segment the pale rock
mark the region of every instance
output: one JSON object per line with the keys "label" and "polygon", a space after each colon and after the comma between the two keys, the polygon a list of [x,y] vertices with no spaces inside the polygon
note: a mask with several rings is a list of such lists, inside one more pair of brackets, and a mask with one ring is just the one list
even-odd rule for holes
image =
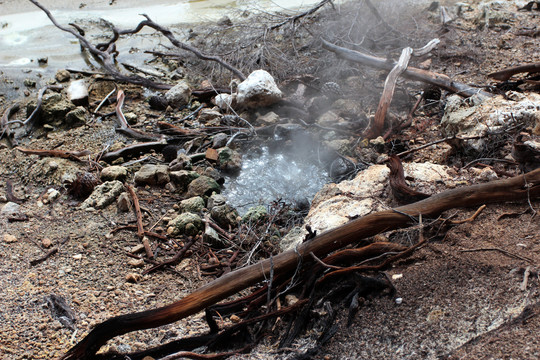
{"label": "pale rock", "polygon": [[74,109],[70,111],[66,114],[65,121],[65,125],[69,126],[70,127],[77,127],[86,124],[87,119],[88,115],[88,111],[83,107],[79,106]]}
{"label": "pale rock", "polygon": [[142,276],[140,274],[134,273],[128,273],[125,277],[126,282],[131,283],[136,283],[142,280]]}
{"label": "pale rock", "polygon": [[21,207],[19,204],[12,202],[8,202],[3,206],[1,210],[1,214],[6,215],[12,215],[20,213]]}
{"label": "pale rock", "polygon": [[212,228],[212,227],[209,226],[205,228],[204,237],[203,235],[204,242],[214,247],[221,248],[227,247],[227,243],[222,240],[219,235],[217,231]]}
{"label": "pale rock", "polygon": [[316,121],[318,125],[327,127],[334,126],[338,123],[342,122],[345,120],[344,119],[337,115],[334,111],[330,110],[322,114]]}
{"label": "pale rock", "polygon": [[217,133],[216,135],[212,136],[212,148],[216,149],[219,148],[225,147],[229,137],[227,134],[223,133]]}
{"label": "pale rock", "polygon": [[223,93],[215,96],[213,100],[213,103],[223,110],[228,110],[235,107],[237,102],[237,98],[236,94],[227,94]]}
{"label": "pale rock", "polygon": [[141,252],[145,251],[145,248],[143,244],[138,244],[129,249],[129,252],[133,254],[141,253]]}
{"label": "pale rock", "polygon": [[141,185],[163,185],[169,182],[170,178],[167,165],[162,165],[146,164],[139,169],[135,174],[134,180],[136,184]]}
{"label": "pale rock", "polygon": [[115,201],[118,197],[124,190],[122,182],[117,180],[113,181],[109,181],[95,187],[92,193],[81,205],[81,209],[87,209],[91,208],[100,209],[104,208]]}
{"label": "pale rock", "polygon": [[[354,179],[340,182],[339,184],[327,184],[314,197],[311,208],[305,220],[306,224],[319,233],[327,231],[347,223],[352,219],[358,218],[386,208],[381,199],[384,191],[388,184],[388,178],[390,171],[386,165],[373,165],[363,171],[359,172]],[[456,175],[454,170],[446,166],[428,163],[404,163],[405,174],[414,177],[418,185],[433,185],[437,182],[451,182]]]}
{"label": "pale rock", "polygon": [[211,209],[216,206],[220,206],[225,204],[226,202],[226,197],[220,194],[212,194],[208,199],[208,208]]}
{"label": "pale rock", "polygon": [[218,183],[213,179],[207,176],[202,175],[190,182],[188,186],[188,197],[201,196],[211,196],[213,192],[220,193],[220,187]]}
{"label": "pale rock", "polygon": [[78,106],[80,105],[85,106],[83,105],[88,105],[88,98],[89,96],[88,91],[88,87],[84,79],[76,80],[71,82],[67,90],[68,98],[72,103]]}
{"label": "pale rock", "polygon": [[214,120],[217,120],[219,124],[219,121],[223,115],[218,111],[214,109],[202,109],[199,114],[198,120],[203,123],[205,123],[205,124]]}
{"label": "pale rock", "polygon": [[504,131],[507,126],[532,127],[538,122],[538,113],[540,109],[540,94],[532,93],[522,94],[514,92],[509,92],[505,94],[508,100],[501,96],[496,96],[486,99],[473,96],[467,99],[462,99],[456,95],[449,96],[445,108],[445,113],[441,121],[441,128],[444,135],[464,137],[479,136],[485,138],[466,140],[461,142],[480,153],[489,142],[491,138],[484,136],[490,132]]}
{"label": "pale rock", "polygon": [[138,268],[144,267],[145,261],[142,259],[132,259],[128,261],[128,264],[133,267]]}
{"label": "pale rock", "polygon": [[70,72],[64,69],[60,69],[62,70],[58,70],[55,76],[55,79],[60,82],[67,82],[71,77]]}
{"label": "pale rock", "polygon": [[130,211],[132,206],[131,201],[131,199],[127,192],[122,192],[119,196],[117,200],[117,208],[119,212],[126,212]]}
{"label": "pale rock", "polygon": [[182,79],[164,95],[169,105],[176,108],[183,106],[188,104],[191,96],[191,90],[188,83]]}
{"label": "pale rock", "polygon": [[238,105],[252,108],[269,106],[279,101],[283,95],[281,91],[277,86],[273,77],[267,72],[263,70],[256,70],[249,75],[246,80],[239,84],[237,90],[237,99]]}
{"label": "pale rock", "polygon": [[262,116],[259,116],[256,121],[260,124],[263,125],[273,125],[278,124],[280,120],[280,116],[274,112],[269,112]]}
{"label": "pale rock", "polygon": [[100,177],[102,181],[109,181],[116,180],[123,181],[127,178],[128,172],[127,168],[122,166],[114,165],[113,166],[109,166],[105,168],[101,171]]}
{"label": "pale rock", "polygon": [[430,162],[426,162],[422,163],[404,163],[403,165],[406,178],[407,177],[412,177],[417,181],[430,182],[428,183],[443,182],[450,181],[457,175],[454,170],[444,165],[434,164]]}
{"label": "pale rock", "polygon": [[52,246],[52,242],[51,239],[47,238],[43,238],[41,242],[42,247],[45,248],[49,248]]}
{"label": "pale rock", "polygon": [[10,234],[4,234],[3,239],[5,243],[13,243],[18,241],[16,237]]}
{"label": "pale rock", "polygon": [[279,244],[281,251],[287,251],[295,248],[299,244],[300,244],[304,241],[305,237],[309,232],[303,227],[295,226],[282,238]]}

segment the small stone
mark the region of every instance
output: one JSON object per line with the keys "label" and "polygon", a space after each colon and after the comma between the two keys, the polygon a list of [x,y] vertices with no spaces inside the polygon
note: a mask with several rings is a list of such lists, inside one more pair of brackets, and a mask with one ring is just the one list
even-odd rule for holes
{"label": "small stone", "polygon": [[395,299],[396,304],[398,305],[402,304],[403,300],[401,297],[399,297]]}
{"label": "small stone", "polygon": [[83,257],[83,255],[81,254],[77,254],[73,256],[73,259],[77,260],[81,260]]}
{"label": "small stone", "polygon": [[[219,121],[223,115],[218,111],[213,109],[202,109],[200,113],[198,118],[199,122],[204,123],[208,125],[213,125],[217,126],[219,125]],[[215,124],[209,124],[210,122],[218,120]]]}
{"label": "small stone", "polygon": [[144,266],[145,263],[143,259],[132,259],[127,263],[131,266],[136,268],[140,268]]}
{"label": "small stone", "polygon": [[168,166],[164,165],[158,165],[148,164],[141,167],[139,171],[135,174],[134,180],[136,184],[141,185],[164,185],[170,181],[170,177],[168,171]]}
{"label": "small stone", "polygon": [[47,238],[43,238],[41,242],[42,247],[45,248],[49,248],[52,246],[52,242],[51,239]]}
{"label": "small stone", "polygon": [[227,134],[223,133],[218,133],[212,137],[212,148],[216,149],[219,148],[225,147],[229,137]]}
{"label": "small stone", "polygon": [[62,70],[58,70],[55,76],[55,79],[60,82],[65,82],[69,81],[71,77],[70,72],[64,69],[60,69]]}
{"label": "small stone", "polygon": [[125,277],[126,282],[131,283],[135,283],[139,282],[142,278],[143,277],[139,274],[135,273],[128,273]]}
{"label": "small stone", "polygon": [[239,316],[232,314],[234,315],[229,316],[231,317],[229,318],[232,323],[238,323],[242,320],[241,319]]}
{"label": "small stone", "polygon": [[205,228],[205,232],[203,238],[204,242],[212,246],[213,247],[219,248],[223,248],[227,247],[227,243],[222,240],[216,230],[209,226]]}
{"label": "small stone", "polygon": [[263,116],[259,116],[256,121],[262,125],[274,125],[279,123],[280,119],[279,115],[273,112],[268,112]]}
{"label": "small stone", "polygon": [[233,24],[231,20],[228,16],[223,16],[217,21],[217,25],[219,26],[228,27],[232,26]]}
{"label": "small stone", "polygon": [[135,254],[142,252],[146,249],[145,248],[143,244],[138,244],[134,246],[129,250],[130,253]]}
{"label": "small stone", "polygon": [[236,227],[238,223],[238,212],[233,208],[226,204],[225,205],[215,206],[211,209],[211,217],[215,220],[217,224],[223,228],[227,229],[229,226]]}
{"label": "small stone", "polygon": [[127,212],[131,210],[131,199],[128,194],[127,192],[124,192],[119,195],[117,202],[117,208],[119,212]]}
{"label": "small stone", "polygon": [[221,93],[223,94],[219,94],[213,99],[213,103],[223,110],[228,110],[235,107],[236,105],[236,98],[237,100],[236,94],[229,94]]}
{"label": "small stone", "polygon": [[128,174],[128,171],[126,167],[115,165],[104,168],[103,171],[102,169],[100,176],[103,181],[109,181],[116,180],[123,181],[127,178]]}
{"label": "small stone", "polygon": [[291,306],[297,303],[298,302],[298,298],[294,295],[290,294],[285,296],[285,301],[287,305],[287,306]]}
{"label": "small stone", "polygon": [[60,192],[57,190],[53,188],[51,188],[47,190],[46,196],[49,202],[52,201],[56,200],[60,195]]}
{"label": "small stone", "polygon": [[139,116],[135,113],[131,112],[125,112],[124,115],[125,118],[128,123],[128,124],[133,125],[137,124]]}
{"label": "small stone", "polygon": [[178,108],[187,105],[189,102],[191,94],[191,90],[188,83],[184,80],[180,80],[174,87],[167,91],[165,95],[166,101],[167,99],[168,104],[174,108]]}
{"label": "small stone", "polygon": [[208,200],[208,204],[207,205],[209,209],[210,209],[216,206],[224,205],[226,202],[226,197],[220,194],[212,194]]}
{"label": "small stone", "polygon": [[267,211],[266,206],[262,205],[257,206],[249,208],[242,218],[242,222],[248,222],[255,223],[260,220],[267,216]]}
{"label": "small stone", "polygon": [[226,172],[231,173],[238,173],[241,169],[242,163],[242,159],[240,153],[227,147],[222,148],[218,149],[218,161],[220,169]]}
{"label": "small stone", "polygon": [[180,209],[184,212],[188,212],[197,213],[203,210],[205,205],[205,202],[203,198],[199,196],[194,197],[190,198],[180,201]]}
{"label": "small stone", "polygon": [[88,105],[88,97],[89,99],[88,87],[85,80],[76,80],[71,82],[67,90],[68,98],[72,103],[78,106],[84,106]]}
{"label": "small stone", "polygon": [[218,183],[213,179],[207,176],[200,176],[192,181],[188,186],[188,197],[199,196],[211,196],[213,192],[220,193],[220,187]]}
{"label": "small stone", "polygon": [[92,193],[81,205],[81,209],[87,209],[91,207],[98,209],[102,209],[115,201],[119,195],[123,192],[124,188],[122,182],[117,180],[113,181],[109,181],[95,187],[94,191]]}
{"label": "small stone", "polygon": [[37,59],[39,65],[44,65],[48,63],[48,57],[42,57]]}
{"label": "small stone", "polygon": [[36,87],[36,81],[32,79],[27,79],[29,78],[25,79],[24,78],[23,84],[27,87],[32,87],[32,88]]}
{"label": "small stone", "polygon": [[252,108],[269,106],[279,101],[283,95],[281,91],[277,86],[273,77],[269,73],[264,70],[256,70],[249,75],[246,80],[239,84],[237,90],[237,101],[239,105]]}
{"label": "small stone", "polygon": [[12,202],[7,202],[2,208],[0,212],[5,215],[11,215],[18,214],[20,211],[21,207],[19,204]]}
{"label": "small stone", "polygon": [[[174,235],[185,234],[190,233],[187,235],[195,235],[198,231],[203,229],[203,224],[202,220],[200,216],[196,214],[187,212],[180,215],[175,218],[168,223],[168,227],[167,231],[169,235]],[[195,234],[192,233],[195,232]]]}
{"label": "small stone", "polygon": [[5,243],[13,243],[18,241],[18,239],[14,236],[10,234],[4,234],[4,236],[3,238]]}

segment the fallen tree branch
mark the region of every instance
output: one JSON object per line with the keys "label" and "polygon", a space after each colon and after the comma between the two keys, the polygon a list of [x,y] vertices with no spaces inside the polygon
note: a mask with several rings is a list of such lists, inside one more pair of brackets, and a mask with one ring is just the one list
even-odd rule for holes
{"label": "fallen tree branch", "polygon": [[52,149],[53,150],[41,149],[27,149],[19,147],[16,147],[17,150],[27,155],[36,155],[42,157],[57,157],[71,160],[79,162],[84,161],[79,157],[90,155],[90,151],[86,150],[78,151],[67,151]]}
{"label": "fallen tree branch", "polygon": [[536,73],[540,72],[540,63],[534,63],[532,64],[522,65],[520,66],[507,68],[499,71],[488,74],[488,76],[496,80],[505,81],[509,80],[512,76],[521,73]]}
{"label": "fallen tree branch", "polygon": [[154,82],[146,78],[139,76],[127,76],[123,74],[116,68],[113,56],[114,51],[114,47],[110,47],[104,51],[99,49],[88,41],[87,39],[76,30],[60,25],[47,8],[46,8],[36,0],[28,0],[31,2],[42,10],[56,27],[61,30],[69,33],[75,37],[80,41],[82,47],[86,48],[101,64],[106,71],[118,81],[130,83],[152,88],[166,90],[172,88],[172,85]]}
{"label": "fallen tree branch", "polygon": [[387,112],[393,98],[396,84],[400,75],[407,69],[411,56],[421,56],[428,53],[439,44],[440,40],[438,39],[433,39],[421,49],[413,49],[409,47],[403,49],[399,60],[389,73],[385,81],[384,89],[379,102],[377,110],[375,114],[373,123],[365,132],[366,138],[376,138],[382,135]]}
{"label": "fallen tree branch", "polygon": [[20,108],[20,104],[16,103],[7,108],[0,119],[0,140],[4,137],[6,138],[10,147],[16,146],[17,142],[14,138],[13,134],[9,127],[9,118],[15,114]]}
{"label": "fallen tree branch", "polygon": [[125,159],[137,156],[143,153],[148,152],[152,150],[161,151],[164,147],[168,145],[166,139],[161,139],[163,140],[141,143],[133,144],[120,149],[103,154],[99,159],[107,162],[111,162],[121,157]]}
{"label": "fallen tree branch", "polygon": [[293,24],[297,21],[303,17],[310,15],[314,13],[326,4],[329,3],[333,6],[334,5],[332,1],[333,0],[323,0],[310,9],[299,14],[292,16],[281,22],[272,26],[268,29],[273,30],[274,30],[288,23],[292,23]]}
{"label": "fallen tree branch", "polygon": [[[113,38],[108,43],[100,44],[96,48],[109,49],[113,48],[114,44],[121,35],[129,35],[136,34],[146,26],[154,29],[163,34],[174,46],[183,50],[186,50],[192,53],[202,60],[217,62],[220,65],[230,71],[242,81],[246,79],[245,75],[238,69],[232,65],[226,62],[217,56],[215,56],[204,54],[198,49],[190,45],[184,43],[176,39],[170,30],[152,21],[149,16],[145,14],[140,14],[148,20],[145,20],[140,22],[134,29],[128,30],[120,30],[116,28],[113,28]],[[29,0],[33,2],[36,0]]]}
{"label": "fallen tree branch", "polygon": [[313,239],[298,245],[296,249],[287,251],[276,256],[226,274],[202,287],[175,303],[156,309],[113,317],[97,325],[88,335],[65,354],[61,359],[90,359],[110,339],[129,332],[162,326],[190,316],[238,292],[267,279],[272,270],[277,277],[294,272],[300,262],[305,266],[313,263],[311,253],[320,258],[325,255],[364,238],[375,235],[381,232],[408,226],[413,218],[421,215],[425,217],[438,216],[441,212],[458,207],[469,207],[491,202],[515,201],[540,197],[540,169],[513,178],[460,188],[448,190],[421,201],[389,210],[374,213],[360,218],[317,236]]}
{"label": "fallen tree branch", "polygon": [[124,104],[125,94],[123,90],[119,90],[117,94],[117,103],[115,109],[117,116],[119,128],[116,129],[116,131],[124,133],[124,134],[137,139],[148,140],[154,140],[163,139],[163,135],[153,134],[148,133],[136,130],[130,127],[123,113],[122,108]]}
{"label": "fallen tree branch", "polygon": [[[493,95],[480,89],[461,83],[453,81],[452,79],[445,75],[412,67],[408,67],[403,73],[403,76],[416,81],[419,81],[433,85],[464,97],[469,97],[473,95],[478,95],[486,97],[492,97]],[[335,45],[321,38],[323,48],[333,52],[339,57],[351,61],[376,68],[390,71],[396,64],[395,62],[389,62],[385,59],[376,57]]]}

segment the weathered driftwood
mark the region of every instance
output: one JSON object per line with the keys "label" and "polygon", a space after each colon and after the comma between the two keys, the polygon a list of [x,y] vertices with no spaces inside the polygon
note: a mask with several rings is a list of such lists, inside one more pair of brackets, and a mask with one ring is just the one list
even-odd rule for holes
{"label": "weathered driftwood", "polygon": [[514,201],[540,197],[540,168],[532,172],[507,179],[445,191],[418,202],[390,210],[374,213],[355,220],[333,230],[323,233],[291,250],[249,266],[231,272],[207,284],[175,303],[156,309],[114,317],[99,324],[82,340],[65,354],[61,359],[90,359],[109,339],[133,331],[157,327],[174,322],[194,314],[238,292],[269,278],[271,272],[276,276],[292,274],[301,260],[304,267],[313,263],[313,254],[318,258],[365,238],[382,232],[408,226],[417,216],[432,217],[452,208],[476,206],[491,202]]}
{"label": "weathered driftwood", "polygon": [[390,72],[385,80],[384,89],[375,114],[373,122],[370,127],[364,134],[369,138],[375,138],[383,134],[384,123],[388,109],[392,100],[398,78],[407,69],[411,56],[421,56],[428,53],[439,44],[440,40],[438,39],[434,39],[420,49],[413,49],[409,47],[403,49],[400,57],[394,68]]}
{"label": "weathered driftwood", "polygon": [[[470,97],[474,94],[491,98],[492,94],[465,84],[453,81],[451,78],[445,75],[412,67],[408,67],[403,73],[403,76],[413,80],[430,84],[465,97]],[[376,57],[338,46],[322,39],[323,48],[333,52],[340,57],[347,60],[359,63],[376,68],[390,71],[396,65],[395,62],[390,62],[385,59]]]}

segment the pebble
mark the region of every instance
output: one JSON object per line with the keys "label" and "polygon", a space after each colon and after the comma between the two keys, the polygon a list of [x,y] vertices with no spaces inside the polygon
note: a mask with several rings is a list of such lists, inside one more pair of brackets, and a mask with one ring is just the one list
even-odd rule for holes
{"label": "pebble", "polygon": [[142,278],[143,277],[139,274],[135,273],[128,273],[125,278],[126,282],[131,283],[135,283],[139,282]]}
{"label": "pebble", "polygon": [[145,263],[143,259],[133,259],[128,262],[130,266],[138,268],[143,267]]}
{"label": "pebble", "polygon": [[82,254],[77,254],[73,256],[73,259],[77,260],[81,260],[83,256]]}
{"label": "pebble", "polygon": [[18,241],[18,239],[14,236],[10,234],[4,234],[4,242],[7,243],[13,243]]}
{"label": "pebble", "polygon": [[47,238],[43,238],[41,242],[43,248],[50,248],[52,245],[52,243],[51,239]]}

